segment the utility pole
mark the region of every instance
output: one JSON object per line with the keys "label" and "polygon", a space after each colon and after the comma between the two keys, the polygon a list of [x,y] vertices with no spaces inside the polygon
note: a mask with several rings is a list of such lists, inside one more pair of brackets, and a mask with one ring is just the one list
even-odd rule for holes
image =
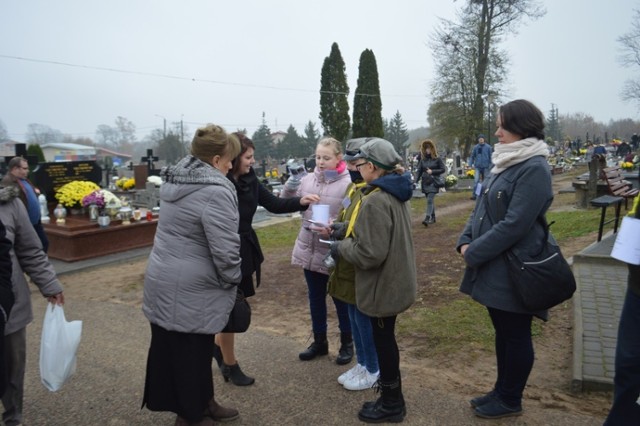
{"label": "utility pole", "polygon": [[183,113],[181,116],[180,126],[181,134],[181,151],[184,156],[185,150],[184,141],[184,137],[183,118]]}

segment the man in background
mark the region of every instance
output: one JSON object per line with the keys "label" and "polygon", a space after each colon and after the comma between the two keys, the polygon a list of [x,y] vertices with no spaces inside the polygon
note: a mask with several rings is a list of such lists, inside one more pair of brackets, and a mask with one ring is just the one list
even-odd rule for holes
{"label": "man in background", "polygon": [[478,134],[477,143],[472,152],[470,159],[470,166],[475,168],[474,177],[474,186],[471,200],[475,200],[476,198],[478,188],[478,184],[484,181],[486,174],[490,171],[491,165],[492,148],[485,143],[485,138],[483,134]]}
{"label": "man in background", "polygon": [[1,182],[0,185],[4,187],[11,185],[17,186],[20,190],[20,198],[26,208],[29,215],[29,219],[35,230],[42,244],[44,252],[47,253],[49,242],[41,222],[41,212],[36,188],[27,178],[29,171],[28,163],[23,157],[13,157],[8,164],[8,172]]}

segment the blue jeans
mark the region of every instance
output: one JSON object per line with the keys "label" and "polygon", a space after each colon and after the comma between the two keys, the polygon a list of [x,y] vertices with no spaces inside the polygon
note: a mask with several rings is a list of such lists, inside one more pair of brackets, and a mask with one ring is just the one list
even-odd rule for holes
{"label": "blue jeans", "polygon": [[379,371],[378,359],[373,339],[371,320],[368,316],[358,310],[356,305],[352,304],[347,304],[353,339],[356,351],[356,356],[358,364],[365,366],[369,373],[375,373]]}
{"label": "blue jeans", "polygon": [[[328,280],[329,276],[325,274],[304,269],[304,274],[308,288],[308,292],[310,311],[312,323],[312,329],[314,334],[327,332],[327,306],[326,301]],[[346,303],[332,297],[336,309],[339,325],[340,332],[351,332],[351,326],[347,307]]]}
{"label": "blue jeans", "polygon": [[613,404],[604,425],[636,425],[640,416],[640,405],[636,402],[640,396],[640,296],[627,289],[619,325],[616,350],[615,362],[614,393]]}
{"label": "blue jeans", "polygon": [[477,167],[475,168],[474,177],[474,183],[473,194],[472,194],[475,198],[477,187],[479,182],[483,182],[485,180],[486,174],[486,167]]}
{"label": "blue jeans", "polygon": [[522,399],[522,395],[534,362],[534,351],[532,342],[531,329],[532,315],[514,313],[492,308],[487,308],[495,330],[495,345],[497,365],[497,378],[494,389],[502,401],[511,406],[520,406]]}
{"label": "blue jeans", "polygon": [[425,194],[426,198],[426,217],[429,217],[435,214],[435,205],[434,201],[436,194],[437,193],[431,192]]}

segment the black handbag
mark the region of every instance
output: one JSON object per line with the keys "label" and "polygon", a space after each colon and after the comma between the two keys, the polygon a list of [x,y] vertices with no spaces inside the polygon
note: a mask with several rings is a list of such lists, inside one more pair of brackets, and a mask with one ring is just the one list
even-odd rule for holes
{"label": "black handbag", "polygon": [[533,256],[526,256],[518,255],[511,249],[504,254],[507,261],[509,276],[523,305],[530,311],[539,311],[549,309],[571,298],[576,289],[576,282],[570,266],[562,254],[559,247],[549,240],[549,232],[547,222],[543,220],[545,228],[545,242],[541,251]]}
{"label": "black handbag", "polygon": [[[570,266],[562,254],[560,248],[554,241],[550,240],[549,225],[543,215],[537,219],[543,227],[545,233],[541,251],[534,255],[520,255],[512,249],[507,250],[504,254],[510,280],[514,286],[517,294],[524,307],[531,311],[542,311],[555,306],[571,298],[576,289],[576,281]],[[491,223],[496,223],[491,214],[491,210],[487,201],[487,195],[483,195],[487,214]],[[504,217],[504,211],[500,211],[498,215],[500,219]]]}
{"label": "black handbag", "polygon": [[226,326],[222,331],[224,333],[241,333],[246,332],[250,325],[251,321],[251,308],[241,289],[238,289],[234,306],[231,312]]}
{"label": "black handbag", "polygon": [[433,181],[434,186],[437,188],[441,188],[445,187],[445,183],[444,179],[443,174],[439,175],[433,175],[431,176]]}

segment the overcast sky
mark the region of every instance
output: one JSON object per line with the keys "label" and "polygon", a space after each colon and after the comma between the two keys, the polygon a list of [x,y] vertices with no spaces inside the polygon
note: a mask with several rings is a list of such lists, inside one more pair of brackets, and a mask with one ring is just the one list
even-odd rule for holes
{"label": "overcast sky", "polygon": [[[43,124],[75,137],[94,137],[98,124],[113,125],[117,116],[123,116],[137,125],[139,139],[168,122],[183,120],[190,131],[210,121],[233,131],[245,127],[251,135],[261,123],[263,111],[271,131],[286,131],[291,123],[301,134],[310,119],[320,129],[319,115],[320,68],[334,41],[338,43],[346,66],[350,92],[349,101],[351,113],[361,51],[371,48],[377,59],[384,118],[390,118],[399,110],[409,129],[426,125],[426,113],[430,100],[429,84],[434,78],[434,66],[428,40],[440,18],[453,19],[462,0],[326,0],[322,1],[252,0],[221,1],[207,0],[121,0],[99,1],[75,0],[0,0],[0,118],[13,140],[24,141],[28,123]],[[546,115],[554,103],[561,114],[583,112],[602,122],[624,118],[640,119],[640,114],[634,105],[620,100],[623,82],[639,70],[623,69],[619,63],[620,47],[617,38],[631,29],[632,10],[640,7],[638,0],[544,0],[547,16],[526,24],[502,46],[510,52],[510,79],[508,99],[526,98],[537,104]]]}

